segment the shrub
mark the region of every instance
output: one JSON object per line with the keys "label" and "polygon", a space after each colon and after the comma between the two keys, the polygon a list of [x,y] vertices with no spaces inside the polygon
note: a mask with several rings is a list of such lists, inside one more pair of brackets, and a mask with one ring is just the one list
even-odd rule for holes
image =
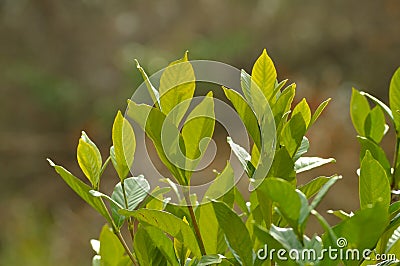
{"label": "shrub", "polygon": [[[251,75],[242,70],[240,76],[242,94],[232,88],[222,87],[223,93],[236,111],[251,139],[251,148],[249,152],[229,136],[227,140],[247,176],[250,190],[245,196],[235,185],[235,173],[229,160],[202,197],[192,192],[191,179],[212,137],[217,119],[215,112],[216,101],[211,91],[189,112],[189,107],[194,98],[196,83],[194,66],[202,62],[188,61],[187,54],[181,59],[170,64],[159,76],[158,81],[148,77],[138,63],[151,103],[129,101],[125,117],[118,111],[112,129],[112,146],[108,157],[104,161],[94,142],[83,131],[77,149],[78,162],[90,185],[86,184],[61,166],[49,161],[56,171],[75,192],[105,218],[107,223],[102,229],[99,240],[92,240],[91,244],[96,253],[93,259],[93,265],[327,265],[337,265],[342,262],[346,265],[400,265],[393,255],[400,254],[400,204],[397,200],[400,190],[400,157],[400,68],[394,74],[389,88],[390,108],[370,94],[353,89],[350,112],[361,148],[360,154],[359,187],[360,209],[350,214],[340,210],[330,212],[340,218],[340,222],[332,227],[316,209],[328,191],[341,177],[337,175],[328,177],[320,176],[301,186],[297,184],[296,174],[333,162],[333,158],[306,157],[310,141],[304,136],[331,100],[326,100],[312,113],[305,98],[292,108],[297,85],[278,80],[274,65],[265,50],[254,64]],[[152,186],[146,176],[130,176],[130,169],[134,160],[137,135],[141,129],[151,141],[161,161],[169,171],[173,179],[164,179],[165,186]],[[388,130],[386,118],[393,124],[396,134],[396,151],[392,165],[379,144]],[[100,183],[104,170],[111,161],[119,180],[110,196],[101,192]],[[304,232],[310,215],[315,216],[326,232],[309,237]],[[121,233],[124,226],[129,230],[130,241]],[[175,201],[166,195],[172,192],[176,197]],[[187,121],[182,125],[184,116]]]}

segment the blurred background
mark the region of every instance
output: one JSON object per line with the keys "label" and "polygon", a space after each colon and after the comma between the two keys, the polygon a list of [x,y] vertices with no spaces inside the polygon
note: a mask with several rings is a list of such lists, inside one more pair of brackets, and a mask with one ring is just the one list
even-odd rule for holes
{"label": "blurred background", "polygon": [[[313,110],[328,97],[334,98],[326,111],[308,135],[311,141],[310,155],[336,158],[338,163],[300,176],[305,181],[320,174],[329,175],[336,173],[344,175],[344,179],[331,190],[321,209],[342,209],[348,212],[358,208],[357,179],[355,172],[358,167],[358,146],[348,113],[352,86],[369,92],[387,101],[387,90],[391,75],[400,64],[400,2],[396,0],[369,1],[343,0],[330,1],[270,0],[235,1],[221,0],[180,1],[176,0],[151,1],[127,0],[115,1],[93,0],[60,1],[46,0],[0,0],[0,182],[0,265],[90,265],[92,254],[88,239],[98,237],[103,220],[70,190],[48,165],[45,159],[49,157],[82,178],[76,160],[76,146],[82,129],[99,145],[104,158],[111,144],[111,126],[117,109],[125,110],[127,100],[142,81],[133,61],[136,57],[149,74],[166,66],[168,62],[181,57],[185,50],[190,50],[190,59],[206,59],[220,61],[249,71],[264,47],[274,60],[280,80],[287,78],[298,85],[296,102],[306,96]],[[105,187],[111,188],[117,181],[111,168],[106,173]],[[388,153],[392,154],[393,135],[389,134],[384,141]],[[309,228],[310,234],[321,229],[317,228]],[[331,223],[337,222],[332,218],[328,218]]]}

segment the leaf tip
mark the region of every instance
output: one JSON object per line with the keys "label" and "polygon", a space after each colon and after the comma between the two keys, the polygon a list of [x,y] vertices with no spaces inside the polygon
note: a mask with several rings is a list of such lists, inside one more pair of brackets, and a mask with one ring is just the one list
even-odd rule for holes
{"label": "leaf tip", "polygon": [[46,159],[50,166],[55,167],[56,165],[50,158],[46,158]]}

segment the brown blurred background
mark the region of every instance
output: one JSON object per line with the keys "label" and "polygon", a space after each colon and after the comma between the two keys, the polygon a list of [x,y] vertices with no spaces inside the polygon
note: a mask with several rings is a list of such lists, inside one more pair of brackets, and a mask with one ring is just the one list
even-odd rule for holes
{"label": "brown blurred background", "polygon": [[[207,59],[221,61],[248,71],[264,47],[277,65],[279,80],[286,78],[298,84],[297,101],[306,96],[314,110],[321,101],[329,97],[334,99],[321,119],[310,132],[311,149],[308,154],[337,158],[337,164],[302,175],[304,181],[321,174],[340,173],[345,177],[329,194],[321,210],[334,209],[354,210],[358,208],[357,184],[358,147],[348,114],[348,108],[352,85],[379,96],[387,103],[387,89],[391,75],[400,64],[400,2],[396,0],[368,1],[345,0],[323,1],[256,0],[252,1],[205,0],[197,1],[164,0],[156,1],[130,1],[80,0],[72,1],[34,0],[0,0],[0,181],[0,265],[90,265],[92,253],[88,239],[97,237],[104,221],[70,190],[48,165],[44,158],[50,157],[82,177],[77,167],[75,149],[80,132],[83,128],[101,148],[104,158],[110,145],[111,126],[117,109],[125,110],[125,102],[142,81],[133,61],[136,57],[149,74],[157,71],[189,50],[191,59]],[[111,168],[107,173],[109,185],[118,182]],[[390,135],[384,140],[387,151],[392,152]],[[321,230],[311,227],[310,232]]]}

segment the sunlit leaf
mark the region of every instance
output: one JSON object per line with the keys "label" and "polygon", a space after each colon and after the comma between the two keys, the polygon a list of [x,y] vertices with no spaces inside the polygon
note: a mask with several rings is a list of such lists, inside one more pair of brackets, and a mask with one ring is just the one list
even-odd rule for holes
{"label": "sunlit leaf", "polygon": [[[186,162],[186,168],[189,172],[195,170],[196,165],[200,162],[201,157],[205,152],[212,137],[214,132],[215,121],[214,104],[212,93],[211,91],[192,111],[188,116],[182,129],[182,136],[185,144],[186,152],[185,154],[188,160]],[[188,177],[191,174],[187,174],[187,179]]]}
{"label": "sunlit leaf", "polygon": [[364,128],[365,136],[368,137],[373,140],[377,143],[380,143],[385,133],[386,127],[384,114],[382,110],[378,105],[371,110],[367,116],[364,124]]}
{"label": "sunlit leaf", "polygon": [[190,104],[190,100],[193,96],[195,89],[195,76],[193,68],[191,64],[188,60],[188,53],[186,52],[183,58],[173,62],[165,69],[161,76],[159,89],[161,109],[166,116],[171,110],[175,108],[175,115],[171,117],[172,123],[176,126],[178,126]]}
{"label": "sunlit leaf", "polygon": [[400,114],[396,111],[400,110],[400,68],[398,68],[395,72],[391,80],[389,90],[389,105],[391,110],[393,114],[396,130],[396,131],[399,136],[400,128]]}
{"label": "sunlit leaf", "polygon": [[[150,186],[146,179],[141,175],[140,176],[127,178],[123,180],[124,185],[123,187],[121,181],[116,185],[112,194],[111,198],[121,206],[128,210],[133,211],[147,196],[150,189]],[[111,208],[113,218],[118,226],[121,226],[125,218],[118,212],[120,208],[112,203]]]}
{"label": "sunlit leaf", "polygon": [[253,265],[253,259],[252,242],[249,235],[245,225],[237,214],[228,206],[225,203],[213,201],[212,204],[219,224],[226,237],[228,245],[239,258],[235,258],[240,261],[242,265],[247,266]]}
{"label": "sunlit leaf", "polygon": [[370,205],[374,204],[381,201],[383,205],[389,207],[391,196],[390,185],[385,171],[379,163],[379,162],[374,159],[368,150],[361,163],[360,181],[359,186],[360,200],[360,204],[361,208],[365,208]]}
{"label": "sunlit leaf", "polygon": [[77,157],[78,163],[82,171],[91,183],[94,188],[97,188],[100,179],[100,175],[102,166],[102,160],[100,152],[96,145],[89,138],[86,133],[82,130],[82,135],[79,142],[77,149]]}
{"label": "sunlit leaf", "polygon": [[196,237],[191,227],[179,218],[169,213],[163,211],[144,209],[140,209],[132,212],[126,211],[120,211],[120,213],[126,216],[131,216],[135,217],[138,221],[147,225],[154,226],[163,231],[182,242],[195,256],[200,257],[201,255],[200,249],[197,242]]}
{"label": "sunlit leaf", "polygon": [[122,180],[127,177],[129,173],[130,167],[133,162],[136,145],[136,141],[134,133],[129,121],[125,119],[122,115],[119,110],[113,123],[112,134],[113,146],[110,152],[112,162],[117,172],[120,179]]}
{"label": "sunlit leaf", "polygon": [[314,124],[331,100],[331,98],[328,98],[328,99],[321,103],[316,110],[312,116],[311,119],[309,126],[309,127]]}
{"label": "sunlit leaf", "polygon": [[256,116],[251,108],[245,100],[240,94],[233,90],[222,87],[226,96],[231,102],[244,124],[251,137],[259,150],[261,147],[260,131]]}
{"label": "sunlit leaf", "polygon": [[324,159],[325,158],[313,157],[300,157],[295,163],[294,168],[297,174],[298,173],[299,173],[313,169],[329,163],[336,162],[336,160],[332,158]]}
{"label": "sunlit leaf", "polygon": [[63,179],[71,189],[72,189],[85,201],[91,206],[99,213],[111,224],[112,222],[110,218],[107,210],[104,204],[100,198],[94,196],[89,192],[92,188],[73,175],[71,173],[61,166],[56,165],[49,159],[47,159],[49,163],[55,170]]}
{"label": "sunlit leaf", "polygon": [[268,55],[265,49],[264,49],[260,57],[256,61],[253,67],[251,77],[252,75],[252,79],[255,83],[261,90],[267,99],[269,99],[273,93],[277,76],[276,70],[272,60]]}
{"label": "sunlit leaf", "polygon": [[366,119],[370,111],[370,106],[366,97],[362,95],[361,95],[359,91],[353,88],[352,91],[351,101],[350,106],[350,111],[351,119],[353,123],[353,125],[359,135],[364,136],[365,136],[364,125]]}

